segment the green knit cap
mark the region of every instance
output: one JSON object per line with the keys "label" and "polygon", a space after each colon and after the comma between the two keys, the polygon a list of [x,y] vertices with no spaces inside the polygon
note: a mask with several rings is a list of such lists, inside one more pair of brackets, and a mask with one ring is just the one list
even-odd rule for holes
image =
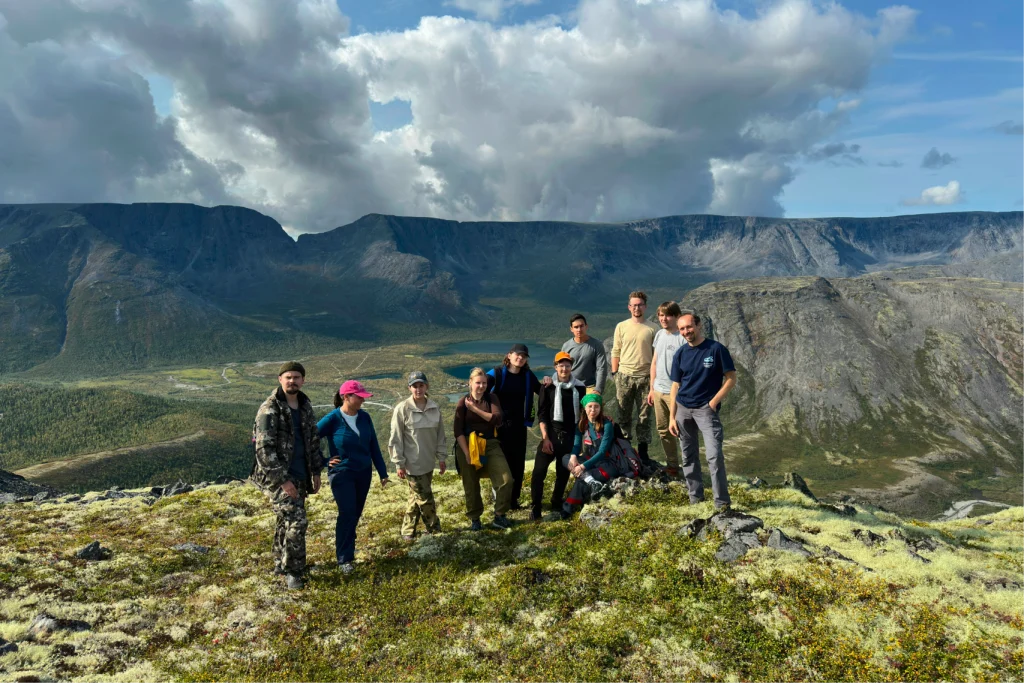
{"label": "green knit cap", "polygon": [[304,379],[305,375],[305,370],[301,363],[293,361],[289,361],[280,366],[278,375],[279,377],[283,374],[290,371],[296,371],[300,373]]}
{"label": "green knit cap", "polygon": [[585,395],[581,400],[581,404],[584,408],[589,404],[595,402],[603,406],[603,400],[601,395],[596,393],[591,393]]}

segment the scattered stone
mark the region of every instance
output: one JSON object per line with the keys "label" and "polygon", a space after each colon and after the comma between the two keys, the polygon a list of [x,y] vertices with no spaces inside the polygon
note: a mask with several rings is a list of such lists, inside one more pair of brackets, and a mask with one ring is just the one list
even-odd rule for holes
{"label": "scattered stone", "polygon": [[[735,534],[753,532],[757,529],[763,528],[763,521],[757,517],[734,511],[728,511],[714,515],[706,521],[718,530],[726,539]],[[699,537],[703,540],[707,535],[708,529],[706,525]]]}
{"label": "scattered stone", "polygon": [[158,498],[162,496],[164,491],[164,487],[152,487],[149,492],[151,496],[154,496]]}
{"label": "scattered stone", "polygon": [[821,551],[821,556],[834,559],[857,564],[855,561],[830,548],[829,546],[824,546]]}
{"label": "scattered stone", "polygon": [[767,481],[759,477],[755,477],[747,481],[750,487],[756,489],[766,488],[770,486]]}
{"label": "scattered stone", "polygon": [[211,548],[191,542],[188,542],[172,546],[172,549],[181,552],[193,552],[203,554],[207,554]]}
{"label": "scattered stone", "polygon": [[992,524],[994,520],[988,519],[981,519],[976,522],[975,523],[976,526],[987,526]]}
{"label": "scattered stone", "polygon": [[605,487],[605,490],[610,492],[614,495],[620,495],[625,497],[631,494],[637,485],[637,481],[634,479],[629,479],[621,477],[608,482]]}
{"label": "scattered stone", "polygon": [[804,479],[798,474],[794,472],[790,472],[785,475],[784,480],[784,486],[795,489],[799,491],[816,502],[818,501],[817,497],[811,492]]}
{"label": "scattered stone", "polygon": [[824,503],[820,503],[819,507],[832,513],[835,514],[848,517],[853,517],[857,515],[857,510],[852,506],[845,504],[836,505]]}
{"label": "scattered stone", "polygon": [[178,482],[164,490],[162,497],[169,497],[193,491],[192,485],[191,485],[179,480]]}
{"label": "scattered stone", "polygon": [[205,488],[210,485],[206,482],[199,482],[199,483],[195,485],[193,490],[199,490]]}
{"label": "scattered stone", "polygon": [[40,503],[48,499],[51,495],[49,491],[41,491],[33,497],[33,502]]}
{"label": "scattered stone", "polygon": [[45,612],[39,614],[33,619],[28,632],[33,639],[42,636],[46,636],[57,631],[86,631],[91,629],[91,625],[84,621],[72,619],[61,619],[55,618]]}
{"label": "scattered stone", "polygon": [[26,674],[13,679],[17,683],[40,683],[42,679],[38,675],[32,674]]}
{"label": "scattered stone", "polygon": [[606,507],[593,508],[587,507],[580,515],[579,519],[594,531],[605,527],[609,525],[611,521],[622,514]]}
{"label": "scattered stone", "polygon": [[16,643],[9,642],[2,638],[0,638],[0,656],[2,656],[11,653],[16,652],[20,649]]}
{"label": "scattered stone", "polygon": [[807,557],[813,554],[805,548],[803,544],[790,538],[781,531],[781,529],[775,528],[771,532],[767,541],[766,546],[797,553]]}
{"label": "scattered stone", "polygon": [[920,555],[912,549],[909,545],[906,549],[906,551],[911,558],[924,564],[930,564],[932,561]]}
{"label": "scattered stone", "polygon": [[733,562],[741,558],[750,550],[761,546],[760,542],[755,533],[747,532],[734,532],[721,545],[715,555],[716,559],[723,562]]}
{"label": "scattered stone", "polygon": [[859,529],[852,529],[853,536],[869,547],[873,547],[886,542],[884,537],[869,530]]}
{"label": "scattered stone", "polygon": [[80,501],[82,499],[82,495],[74,494],[64,497],[61,502],[68,503],[72,503]]}
{"label": "scattered stone", "polygon": [[0,505],[5,504],[11,504],[16,502],[18,497],[15,493],[0,493]]}
{"label": "scattered stone", "polygon": [[131,498],[131,494],[115,488],[107,491],[97,498],[97,500],[116,500],[120,499]]}
{"label": "scattered stone", "polygon": [[694,538],[701,534],[708,520],[701,518],[697,518],[682,526],[677,533],[681,536],[689,538]]}
{"label": "scattered stone", "polygon": [[99,541],[94,541],[79,550],[75,553],[76,558],[91,561],[100,561],[109,559],[112,553],[108,548],[102,547]]}
{"label": "scattered stone", "polygon": [[232,482],[240,482],[244,480],[238,478],[226,475],[221,476],[216,478],[213,482],[213,484],[218,485],[223,485],[228,484]]}

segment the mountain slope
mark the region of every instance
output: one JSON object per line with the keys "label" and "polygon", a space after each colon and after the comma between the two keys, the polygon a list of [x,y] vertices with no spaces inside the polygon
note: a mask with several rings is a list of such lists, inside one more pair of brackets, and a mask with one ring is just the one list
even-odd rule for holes
{"label": "mountain slope", "polygon": [[536,223],[463,223],[433,219],[371,215],[327,233],[301,236],[296,244],[274,220],[248,209],[170,204],[0,205],[0,374],[48,363],[46,373],[97,374],[108,364],[136,367],[249,357],[285,349],[303,352],[354,342],[378,341],[409,324],[425,324],[420,333],[488,325],[496,316],[492,303],[527,301],[533,305],[596,312],[619,308],[622,292],[638,286],[684,289],[727,277],[765,275],[849,276],[896,266],[928,264],[963,275],[1014,276],[1013,263],[1021,264],[1022,213],[964,213],[872,219],[775,219],[704,216],[667,217],[622,224]]}
{"label": "mountain slope", "polygon": [[[1024,369],[1024,317],[1021,285],[980,280],[939,278],[901,280],[888,273],[849,279],[781,278],[718,282],[687,293],[682,304],[711,317],[715,337],[728,346],[739,369],[739,387],[727,406],[733,437],[747,431],[760,437],[737,441],[733,452],[742,471],[758,470],[776,474],[796,468],[831,489],[854,490],[901,509],[933,510],[961,492],[966,497],[983,493],[1008,500],[1019,499],[1024,426],[1020,410]],[[867,493],[865,489],[908,476],[919,485]]]}

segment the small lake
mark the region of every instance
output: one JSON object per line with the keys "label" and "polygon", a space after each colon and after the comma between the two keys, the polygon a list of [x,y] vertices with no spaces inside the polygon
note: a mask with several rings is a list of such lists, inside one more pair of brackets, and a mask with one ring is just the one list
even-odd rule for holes
{"label": "small lake", "polygon": [[492,355],[496,358],[495,364],[503,358],[515,343],[525,343],[530,349],[531,357],[537,361],[550,363],[559,349],[552,348],[535,341],[499,340],[477,340],[450,344],[445,346],[433,352],[428,353],[425,357],[436,358],[457,354]]}
{"label": "small lake", "polygon": [[535,341],[518,342],[514,340],[476,340],[451,344],[425,355],[430,358],[438,358],[459,354],[489,356],[493,358],[484,361],[443,367],[444,371],[457,379],[468,380],[470,373],[474,367],[481,367],[486,371],[500,364],[514,343],[525,343],[528,347],[534,362],[530,363],[531,368],[538,377],[551,372],[553,357],[559,350]]}
{"label": "small lake", "polygon": [[[498,362],[492,364],[471,363],[444,367],[444,371],[457,379],[464,380],[468,380],[470,373],[474,367],[481,367],[486,371],[492,370]],[[531,366],[531,370],[537,375],[538,379],[542,379],[545,374],[550,374],[553,366],[547,365]]]}

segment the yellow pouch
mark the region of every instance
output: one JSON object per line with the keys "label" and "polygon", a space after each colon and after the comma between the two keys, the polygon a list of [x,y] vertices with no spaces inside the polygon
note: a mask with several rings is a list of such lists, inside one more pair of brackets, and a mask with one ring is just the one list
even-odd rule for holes
{"label": "yellow pouch", "polygon": [[468,462],[477,469],[482,468],[483,464],[482,460],[485,456],[487,440],[481,437],[475,432],[471,432],[469,436],[469,453]]}

